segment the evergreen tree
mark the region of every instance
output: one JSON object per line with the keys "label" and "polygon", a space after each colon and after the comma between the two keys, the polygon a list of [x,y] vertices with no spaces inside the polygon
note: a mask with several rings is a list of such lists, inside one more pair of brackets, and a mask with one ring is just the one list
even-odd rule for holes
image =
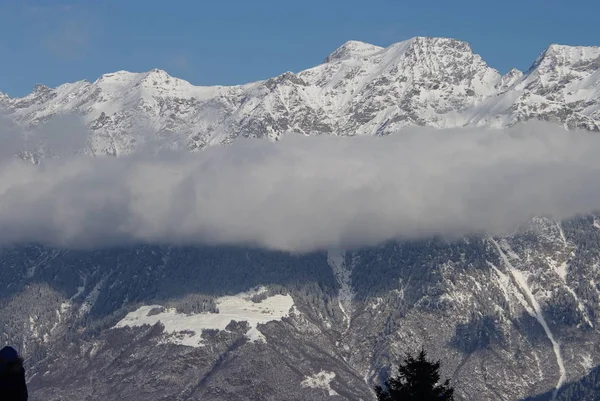
{"label": "evergreen tree", "polygon": [[446,380],[440,384],[440,373],[439,375],[440,361],[432,362],[428,361],[426,352],[422,349],[416,358],[410,355],[399,365],[397,376],[391,377],[385,382],[384,387],[376,386],[375,390],[379,401],[454,401],[453,395],[454,390],[450,385],[450,380]]}

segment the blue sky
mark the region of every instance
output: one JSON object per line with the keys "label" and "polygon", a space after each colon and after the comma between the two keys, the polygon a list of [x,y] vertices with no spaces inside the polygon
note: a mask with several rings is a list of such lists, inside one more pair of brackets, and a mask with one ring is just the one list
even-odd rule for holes
{"label": "blue sky", "polygon": [[160,68],[197,85],[236,84],[267,78],[288,71],[299,71],[319,63],[332,51],[347,40],[359,40],[384,46],[415,36],[445,36],[465,40],[493,67],[505,72],[512,67],[527,69],[537,55],[552,43],[579,45],[600,45],[600,0],[509,0],[501,1],[479,0],[425,0],[408,2],[399,0],[315,0],[293,1],[282,0],[156,1],[152,0],[59,2],[49,1],[4,0],[0,5],[0,91],[13,96],[21,96],[31,91],[36,82],[52,86],[82,79],[94,80],[101,74],[118,70],[141,71]]}

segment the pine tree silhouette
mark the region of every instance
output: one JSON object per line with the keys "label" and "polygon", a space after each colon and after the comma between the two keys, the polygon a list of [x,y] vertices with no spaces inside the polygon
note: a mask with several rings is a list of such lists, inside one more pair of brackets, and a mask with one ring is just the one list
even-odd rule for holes
{"label": "pine tree silhouette", "polygon": [[391,377],[385,382],[384,387],[376,386],[375,389],[378,401],[454,401],[453,394],[454,390],[450,385],[450,380],[446,380],[440,384],[440,373],[439,375],[440,362],[431,362],[427,360],[427,354],[423,348],[415,359],[411,354],[399,365],[397,376]]}

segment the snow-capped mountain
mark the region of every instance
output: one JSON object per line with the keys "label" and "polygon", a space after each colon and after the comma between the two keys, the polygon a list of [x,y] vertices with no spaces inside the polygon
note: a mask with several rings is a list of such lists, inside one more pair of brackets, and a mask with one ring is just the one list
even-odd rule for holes
{"label": "snow-capped mountain", "polygon": [[143,73],[118,72],[103,75],[93,83],[85,81],[65,84],[53,89],[40,85],[30,94],[22,98],[0,97],[0,112],[27,130],[66,115],[79,115],[92,132],[86,152],[115,155],[125,154],[150,144],[196,150],[212,144],[227,143],[239,136],[276,139],[289,131],[312,135],[324,134],[347,135],[385,135],[412,124],[437,127],[478,126],[504,127],[529,119],[553,120],[571,127],[600,131],[600,47],[574,47],[553,45],[541,54],[525,74],[513,69],[503,76],[489,66],[464,42],[452,39],[418,37],[384,48],[356,41],[347,42],[328,56],[322,64],[298,73],[288,72],[268,80],[237,86],[198,87],[158,69]]}
{"label": "snow-capped mountain", "polygon": [[[600,215],[591,215],[560,222],[538,217],[505,237],[473,236],[454,240],[430,239],[389,243],[366,249],[293,254],[242,247],[128,246],[97,250],[74,250],[22,245],[0,250],[0,339],[17,346],[26,356],[32,400],[86,399],[175,400],[374,400],[372,389],[406,353],[424,346],[433,358],[442,359],[443,375],[452,379],[459,401],[482,400],[519,401],[527,398],[571,400],[561,390],[585,376],[592,381],[600,363]],[[549,46],[525,73],[513,69],[503,76],[488,65],[463,42],[440,38],[416,38],[384,48],[356,41],[347,42],[314,68],[234,87],[197,87],[157,69],[146,73],[118,72],[104,75],[92,83],[83,81],[50,88],[40,85],[23,99],[0,95],[0,113],[24,134],[45,127],[61,128],[65,117],[79,117],[91,134],[77,151],[89,154],[121,155],[164,146],[197,151],[211,145],[229,143],[239,137],[260,137],[275,140],[289,131],[313,135],[387,135],[412,124],[436,127],[480,126],[505,127],[529,119],[552,120],[574,128],[600,132],[600,47]],[[36,144],[26,155],[44,157],[44,143]]]}
{"label": "snow-capped mountain", "polygon": [[506,87],[500,86],[500,93],[474,108],[469,124],[504,126],[531,119],[538,119],[563,122],[570,128],[577,128],[600,132],[600,47],[576,47],[552,45],[538,57],[527,73],[521,76],[517,72],[510,71],[512,84]]}

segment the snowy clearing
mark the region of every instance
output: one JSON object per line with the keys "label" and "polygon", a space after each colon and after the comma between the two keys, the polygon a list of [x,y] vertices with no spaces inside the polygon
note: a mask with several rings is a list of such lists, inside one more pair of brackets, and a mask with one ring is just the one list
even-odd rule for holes
{"label": "snowy clearing", "polygon": [[327,391],[330,396],[339,395],[336,391],[331,388],[331,382],[336,376],[335,372],[322,371],[312,376],[308,376],[301,382],[301,386],[310,388],[321,389]]}
{"label": "snowy clearing", "polygon": [[195,347],[203,347],[202,331],[208,329],[224,330],[232,320],[248,322],[250,328],[245,335],[253,342],[266,340],[256,325],[279,320],[288,315],[290,310],[294,305],[292,297],[288,295],[276,295],[268,297],[260,302],[253,302],[250,297],[265,292],[264,288],[257,291],[247,292],[234,295],[221,297],[216,300],[219,313],[210,313],[206,312],[194,314],[182,314],[173,309],[167,309],[157,314],[147,315],[154,308],[161,308],[160,304],[143,306],[129,314],[116,324],[115,328],[151,325],[161,322],[165,328],[165,332],[174,335],[169,337],[166,342]]}

